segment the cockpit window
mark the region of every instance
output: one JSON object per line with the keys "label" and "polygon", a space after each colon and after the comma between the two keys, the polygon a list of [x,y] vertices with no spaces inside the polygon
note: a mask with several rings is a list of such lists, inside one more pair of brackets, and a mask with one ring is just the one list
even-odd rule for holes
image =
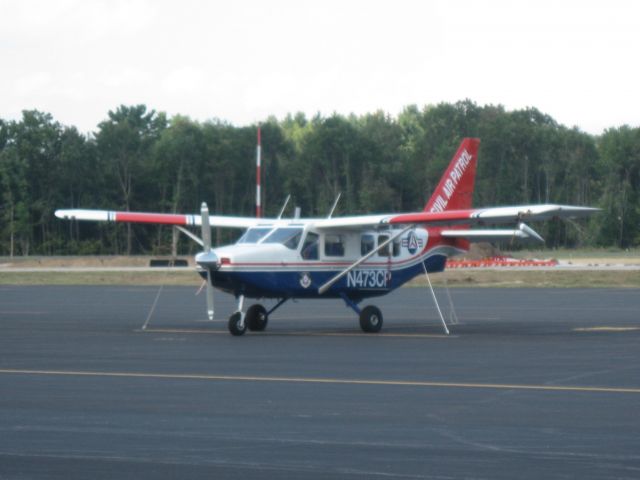
{"label": "cockpit window", "polygon": [[247,230],[236,243],[258,243],[263,237],[269,233],[273,229],[270,227],[255,227]]}
{"label": "cockpit window", "polygon": [[301,238],[303,229],[299,228],[283,227],[275,230],[265,238],[265,240],[261,243],[279,243],[284,245],[288,248],[295,250],[297,248]]}

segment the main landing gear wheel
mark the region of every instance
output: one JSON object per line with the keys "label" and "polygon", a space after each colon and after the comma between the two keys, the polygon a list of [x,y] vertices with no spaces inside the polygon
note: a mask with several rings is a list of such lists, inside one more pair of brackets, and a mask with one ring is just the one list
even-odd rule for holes
{"label": "main landing gear wheel", "polygon": [[239,336],[243,335],[246,331],[247,323],[242,321],[242,312],[235,312],[229,317],[228,324],[228,328],[230,333],[235,336]]}
{"label": "main landing gear wheel", "polygon": [[375,333],[379,332],[382,327],[383,321],[383,317],[381,311],[377,307],[373,306],[366,306],[361,312],[359,317],[360,325],[361,329],[365,332],[370,333]]}
{"label": "main landing gear wheel", "polygon": [[253,304],[247,311],[245,319],[245,322],[249,330],[254,331],[262,331],[266,328],[268,321],[268,316],[265,307],[259,304]]}

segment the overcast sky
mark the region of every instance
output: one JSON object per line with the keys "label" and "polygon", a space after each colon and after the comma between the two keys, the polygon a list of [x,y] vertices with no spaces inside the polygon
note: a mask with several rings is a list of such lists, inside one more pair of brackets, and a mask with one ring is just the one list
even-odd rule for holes
{"label": "overcast sky", "polygon": [[395,116],[409,104],[423,105],[471,99],[479,104],[503,104],[508,110],[534,106],[563,124],[593,133],[624,124],[640,126],[640,2],[611,0],[462,1],[236,0],[231,1],[159,0],[0,0],[0,119],[18,119],[23,108],[51,112],[56,120],[89,133],[118,105],[143,104],[171,115],[182,114],[201,121],[216,117],[238,125],[252,124],[272,115],[281,118],[288,113],[365,113],[381,109]]}

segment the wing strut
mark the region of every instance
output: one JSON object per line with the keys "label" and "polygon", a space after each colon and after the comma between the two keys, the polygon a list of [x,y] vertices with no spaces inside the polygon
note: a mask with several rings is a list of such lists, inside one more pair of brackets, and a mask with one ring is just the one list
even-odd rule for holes
{"label": "wing strut", "polygon": [[318,289],[318,293],[322,295],[335,283],[361,264],[363,263],[379,251],[391,243],[407,231],[415,227],[414,225],[409,225],[399,232],[380,244],[374,249],[362,257],[344,270],[333,277]]}
{"label": "wing strut", "polygon": [[204,243],[202,239],[198,237],[190,231],[180,226],[174,225],[174,228],[181,232],[190,238],[201,246],[204,247]]}
{"label": "wing strut", "polygon": [[421,261],[422,265],[424,269],[425,275],[427,279],[428,285],[434,301],[437,310],[440,317],[445,334],[449,335],[450,333],[448,329],[443,315],[438,302],[429,276],[427,270],[426,266],[424,261]]}

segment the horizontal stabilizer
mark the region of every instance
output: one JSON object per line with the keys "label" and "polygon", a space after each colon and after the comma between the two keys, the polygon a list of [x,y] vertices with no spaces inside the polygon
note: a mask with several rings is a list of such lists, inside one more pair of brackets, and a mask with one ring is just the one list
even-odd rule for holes
{"label": "horizontal stabilizer", "polygon": [[441,235],[446,238],[460,238],[472,242],[491,242],[517,239],[520,240],[533,240],[544,243],[544,239],[536,232],[524,223],[520,223],[518,229],[475,229],[463,230],[459,229],[442,231]]}

